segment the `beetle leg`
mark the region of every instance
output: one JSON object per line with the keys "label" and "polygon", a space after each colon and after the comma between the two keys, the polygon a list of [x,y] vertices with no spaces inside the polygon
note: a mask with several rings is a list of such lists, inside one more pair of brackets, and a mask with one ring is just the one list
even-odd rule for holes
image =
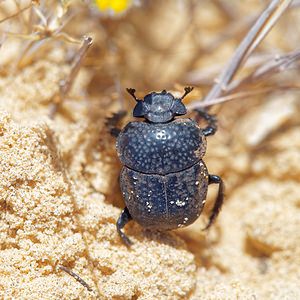
{"label": "beetle leg", "polygon": [[[215,119],[216,115],[208,114],[205,110],[200,108],[197,108],[193,110],[196,111],[198,115],[206,120],[209,126],[205,127],[202,131],[205,136],[209,136],[214,134],[216,132],[218,125],[218,121]],[[199,120],[196,121],[199,122]]]}
{"label": "beetle leg", "polygon": [[112,117],[107,117],[106,120],[105,125],[112,136],[118,137],[118,136],[121,131],[121,129],[119,129],[116,127],[119,122],[125,117],[127,111],[121,110],[116,113],[114,113],[113,112]]}
{"label": "beetle leg", "polygon": [[132,218],[129,212],[127,207],[125,207],[122,211],[118,219],[116,224],[117,230],[121,238],[129,248],[132,243],[131,241],[121,230],[128,222],[132,220]]}
{"label": "beetle leg", "polygon": [[209,175],[209,180],[208,184],[219,184],[219,188],[218,193],[214,206],[212,210],[212,213],[209,219],[209,221],[207,225],[203,230],[207,230],[210,227],[214,220],[218,215],[221,209],[223,203],[224,193],[224,185],[222,180],[219,176],[215,175]]}
{"label": "beetle leg", "polygon": [[121,129],[117,128],[116,128],[111,128],[110,133],[113,137],[118,137],[119,133],[120,135]]}

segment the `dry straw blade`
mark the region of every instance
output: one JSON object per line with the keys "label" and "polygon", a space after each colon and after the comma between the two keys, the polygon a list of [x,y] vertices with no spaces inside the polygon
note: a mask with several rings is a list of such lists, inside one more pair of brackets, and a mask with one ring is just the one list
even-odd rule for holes
{"label": "dry straw blade", "polygon": [[[287,85],[273,86],[266,86],[268,87],[253,90],[241,91],[242,87],[248,86],[269,78],[273,76],[277,73],[281,72],[289,68],[299,67],[299,65],[295,65],[296,61],[300,60],[300,49],[292,52],[285,55],[279,56],[275,56],[275,58],[271,59],[257,67],[254,71],[244,78],[235,80],[230,84],[227,87],[225,95],[213,98],[209,101],[209,105],[217,104],[219,103],[237,99],[245,98],[256,95],[270,92],[274,90],[300,89],[300,86],[292,84]],[[202,104],[204,102],[195,101],[188,105],[189,109],[193,109],[202,106],[207,106]]]}
{"label": "dry straw blade", "polygon": [[[279,18],[284,12],[288,7],[291,4],[292,0],[273,0],[267,8],[259,17],[255,23],[251,28],[236,50],[228,64],[216,79],[215,83],[209,92],[206,96],[203,101],[198,101],[193,103],[193,107],[200,106],[208,106],[214,103],[215,99],[221,96],[224,91],[227,91],[228,85],[242,64],[246,59],[256,48],[275,24]],[[191,110],[191,105],[187,107]]]}

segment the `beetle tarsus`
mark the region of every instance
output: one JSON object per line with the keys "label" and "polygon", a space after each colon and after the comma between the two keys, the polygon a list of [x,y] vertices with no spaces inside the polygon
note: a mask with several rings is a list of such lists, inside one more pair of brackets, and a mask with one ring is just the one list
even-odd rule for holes
{"label": "beetle tarsus", "polygon": [[117,137],[121,131],[121,129],[117,128],[118,123],[126,116],[126,111],[122,110],[121,110],[116,113],[112,113],[112,117],[107,117],[106,119],[105,126],[112,136]]}
{"label": "beetle tarsus", "polygon": [[118,137],[119,133],[120,135],[121,129],[116,128],[112,128],[110,131],[110,134],[114,137]]}
{"label": "beetle tarsus", "polygon": [[117,230],[121,238],[126,245],[126,246],[130,247],[132,243],[131,241],[121,230],[128,222],[132,220],[132,218],[129,212],[127,207],[125,207],[122,211],[118,219],[116,224]]}
{"label": "beetle tarsus", "polygon": [[214,206],[212,210],[212,213],[209,219],[209,221],[207,225],[203,230],[207,230],[212,224],[214,220],[218,215],[221,209],[223,203],[224,195],[224,185],[222,180],[219,176],[215,175],[209,175],[209,183],[207,184],[219,184],[219,188],[218,193]]}
{"label": "beetle tarsus", "polygon": [[216,130],[217,129],[211,126],[207,126],[209,127],[204,128],[202,131],[205,136],[209,136],[215,134]]}
{"label": "beetle tarsus", "polygon": [[[194,109],[194,110],[200,117],[205,119],[209,125],[210,126],[205,127],[202,131],[205,136],[209,136],[214,134],[216,132],[218,127],[218,123],[216,119],[215,120],[216,115],[214,114],[208,114],[205,109],[196,108],[198,109]],[[197,122],[199,121],[198,119]]]}

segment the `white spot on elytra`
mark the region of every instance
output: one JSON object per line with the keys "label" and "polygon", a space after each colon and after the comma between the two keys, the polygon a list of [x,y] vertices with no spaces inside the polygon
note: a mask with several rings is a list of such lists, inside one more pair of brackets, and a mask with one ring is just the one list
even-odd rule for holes
{"label": "white spot on elytra", "polygon": [[177,201],[176,199],[176,205],[180,207],[182,207],[186,205],[186,203],[185,202],[178,199]]}
{"label": "white spot on elytra", "polygon": [[151,210],[152,206],[152,204],[150,202],[146,201],[146,205],[148,209],[148,211]]}

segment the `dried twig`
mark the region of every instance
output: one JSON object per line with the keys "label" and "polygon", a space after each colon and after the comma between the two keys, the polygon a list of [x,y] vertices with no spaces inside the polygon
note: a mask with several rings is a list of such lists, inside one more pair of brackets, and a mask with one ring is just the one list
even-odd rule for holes
{"label": "dried twig", "polygon": [[46,18],[40,9],[34,6],[34,11],[36,15],[40,20],[40,24],[33,25],[33,34],[25,34],[13,32],[3,31],[0,30],[0,32],[15,37],[33,41],[34,42],[47,40],[51,38],[54,39],[59,39],[64,40],[68,42],[75,43],[81,43],[78,39],[72,37],[65,33],[61,31],[66,25],[73,16],[69,16],[66,20],[62,20],[67,13],[69,5],[62,6],[64,7],[59,7],[57,15],[56,15],[51,18]]}
{"label": "dried twig", "polygon": [[[188,85],[212,85],[213,78],[216,77],[225,66],[225,63],[219,62],[221,63],[212,64],[208,66],[192,71],[188,72],[184,79],[184,83]],[[256,53],[250,56],[245,63],[242,70],[253,70],[253,69],[261,66],[264,62],[274,58],[274,53],[259,52],[261,53]]]}
{"label": "dried twig", "polygon": [[[10,18],[17,15],[21,12],[28,8],[32,7],[33,9],[30,10],[31,16],[28,23],[23,25],[23,27],[27,28],[26,33],[12,32],[0,30],[0,33],[11,36],[24,39],[29,41],[25,46],[24,50],[20,52],[19,59],[16,60],[16,67],[21,67],[25,65],[30,62],[32,58],[34,53],[45,43],[51,39],[58,39],[73,43],[80,43],[81,41],[61,31],[73,16],[69,16],[66,18],[71,1],[62,2],[56,6],[55,13],[52,15],[45,16],[40,8],[38,8],[39,2],[38,0],[32,0],[30,5],[20,10],[15,15],[8,17]],[[32,14],[39,18],[39,24],[32,24],[33,17]],[[8,20],[6,18],[1,21]]]}
{"label": "dried twig", "polygon": [[71,69],[71,71],[68,77],[60,83],[60,97],[64,97],[69,91],[72,86],[73,83],[86,56],[88,50],[92,44],[93,42],[92,38],[84,36],[84,39],[83,44],[76,55],[73,63]]}
{"label": "dried twig", "polygon": [[300,0],[294,0],[291,5],[292,7],[296,7],[300,6]]}
{"label": "dried twig", "polygon": [[92,288],[80,277],[68,268],[64,266],[60,265],[62,266],[59,266],[59,269],[64,271],[74,278],[77,281],[81,284],[86,288],[87,288],[88,291],[93,292]]}
{"label": "dried twig", "polygon": [[30,8],[34,5],[38,5],[38,1],[31,1],[31,3],[24,7],[20,9],[15,13],[1,20],[0,19],[0,24],[6,21],[19,15],[25,11]]}
{"label": "dried twig", "polygon": [[[233,93],[222,97],[215,98],[210,101],[210,105],[212,105],[228,101],[246,98],[257,95],[263,94],[274,91],[275,90],[299,90],[300,92],[300,86],[292,85],[288,85],[290,86],[283,85],[285,86],[271,86],[259,89],[246,91],[242,92]],[[191,110],[196,108],[208,106],[202,102],[195,101],[187,105],[188,109]]]}
{"label": "dried twig", "polygon": [[205,106],[212,104],[211,101],[220,96],[227,87],[230,82],[243,62],[253,51],[259,44],[274,25],[279,18],[291,2],[293,0],[273,0],[267,9],[263,12],[249,31],[246,36],[239,45],[228,64],[217,78],[214,85],[204,99],[202,105],[205,103]]}
{"label": "dried twig", "polygon": [[[235,92],[248,85],[255,84],[260,81],[271,77],[277,73],[285,70],[290,67],[295,67],[294,64],[297,60],[300,60],[300,49],[284,55],[275,57],[274,59],[262,64],[258,67],[249,75],[242,79],[238,79],[232,82],[227,88],[226,92],[224,92],[225,96],[211,99],[209,105],[215,104],[231,100],[244,98],[258,94],[266,93],[272,91],[286,88],[287,89],[300,89],[300,86],[271,86],[264,88],[243,92]],[[202,101],[194,101],[188,105],[188,109],[193,109],[199,107],[204,107],[208,105]],[[299,65],[296,66],[299,67]]]}
{"label": "dried twig", "polygon": [[76,55],[69,74],[66,79],[60,81],[60,86],[58,94],[54,97],[51,108],[50,109],[50,117],[52,120],[57,109],[58,104],[65,98],[71,88],[83,62],[86,56],[88,50],[92,44],[93,40],[89,37],[84,37],[83,45],[81,47]]}
{"label": "dried twig", "polygon": [[300,49],[295,51],[294,51],[285,55],[275,57],[274,59],[263,64],[255,70],[252,73],[241,80],[236,80],[228,86],[227,92],[231,92],[239,88],[243,85],[248,84],[253,84],[259,81],[272,76],[279,72],[283,71],[290,67],[295,61],[300,60]]}
{"label": "dried twig", "polygon": [[[1,48],[5,41],[7,37],[5,34],[2,34],[0,41],[0,48]],[[11,27],[10,26],[9,22],[7,25],[7,28]]]}
{"label": "dried twig", "polygon": [[121,112],[122,111],[124,111],[124,104],[122,90],[120,80],[118,74],[115,74],[114,79],[115,85],[118,95],[118,100]]}
{"label": "dried twig", "polygon": [[[48,34],[31,35],[16,33],[15,32],[3,31],[0,30],[0,33],[4,34],[18,38],[20,38],[32,41],[34,42],[39,41],[48,40],[50,37],[46,35]],[[59,33],[59,34],[55,32],[55,34],[51,36],[52,39],[57,39],[64,40],[68,42],[74,43],[78,43],[78,40],[73,38],[67,34],[65,33]],[[37,26],[34,27],[37,28]]]}

